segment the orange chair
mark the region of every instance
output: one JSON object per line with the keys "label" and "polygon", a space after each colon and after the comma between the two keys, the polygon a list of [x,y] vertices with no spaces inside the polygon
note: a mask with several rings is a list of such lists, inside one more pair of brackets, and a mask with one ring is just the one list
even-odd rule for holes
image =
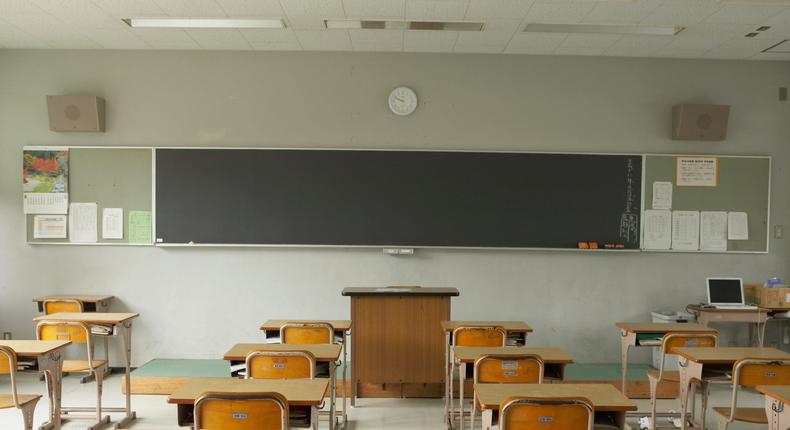
{"label": "orange chair", "polygon": [[[253,351],[246,358],[246,379],[299,379],[303,378],[314,379],[316,371],[316,363],[314,355],[307,351]],[[305,408],[295,408],[290,413],[289,423],[290,427],[310,428],[318,429],[318,418],[317,409],[312,407]]]}
{"label": "orange chair", "polygon": [[334,343],[334,329],[331,324],[324,322],[288,322],[280,327],[281,344],[330,344]]}
{"label": "orange chair", "polygon": [[580,398],[543,398],[513,397],[502,402],[499,409],[499,430],[525,430],[529,429],[552,430],[593,430],[594,414],[592,406],[588,399]]}
{"label": "orange chair", "polygon": [[[103,380],[108,371],[108,360],[97,360],[92,358],[93,345],[90,327],[86,324],[78,322],[57,322],[44,320],[38,323],[36,332],[38,340],[68,340],[75,344],[86,344],[87,354],[87,360],[63,360],[63,373],[84,373],[95,378],[97,388],[96,409],[96,421],[92,426],[99,426],[109,423],[109,415],[102,417],[102,394]],[[85,412],[85,408],[61,408],[65,412]],[[89,418],[87,417],[79,417],[69,414],[69,418]]]}
{"label": "orange chair", "polygon": [[[487,354],[475,359],[473,370],[473,380],[475,385],[485,383],[503,384],[508,383],[543,383],[544,367],[544,362],[539,356],[531,354],[517,355],[503,355]],[[493,424],[493,415],[489,409],[482,414],[483,429],[490,429]],[[470,428],[474,429],[474,423],[478,405],[476,394],[474,392],[471,415]]]}
{"label": "orange chair", "polygon": [[288,430],[288,421],[289,407],[288,402],[280,393],[225,393],[210,392],[202,394],[194,403],[194,430]]}
{"label": "orange chair", "polygon": [[[679,371],[669,371],[665,369],[666,359],[669,356],[677,356],[676,352],[677,348],[686,347],[716,347],[718,343],[718,335],[711,333],[698,334],[669,332],[665,334],[662,338],[659,370],[648,370],[648,376],[650,387],[650,405],[651,411],[650,430],[655,430],[657,414],[656,410],[657,396],[657,389],[660,382],[665,381],[680,384],[680,378]],[[701,423],[704,429],[704,412],[707,406],[707,382],[702,382],[701,390],[702,394],[702,407],[703,413],[701,419]],[[663,413],[664,416],[669,416],[669,413]]]}
{"label": "orange chair", "polygon": [[732,395],[730,407],[713,407],[714,412],[719,416],[719,430],[726,430],[730,422],[737,421],[767,425],[768,421],[764,408],[737,408],[737,401],[739,387],[746,387],[753,388],[759,385],[790,385],[790,361],[772,361],[760,359],[741,359],[733,365]]}
{"label": "orange chair", "polygon": [[35,408],[41,397],[40,395],[21,395],[17,393],[16,379],[17,361],[16,353],[11,348],[4,346],[0,346],[0,374],[10,374],[11,394],[9,395],[0,394],[0,409],[7,409],[13,407],[21,410],[23,416],[24,430],[32,430],[33,426],[33,417]]}
{"label": "orange chair", "polygon": [[[494,325],[490,326],[467,326],[461,325],[454,329],[452,333],[452,346],[485,347],[501,347],[506,345],[506,340],[507,334],[503,327]],[[454,406],[452,400],[452,396],[454,383],[452,382],[455,375],[455,359],[452,355],[453,348],[451,348],[450,381],[450,416],[455,417]],[[463,407],[464,397],[464,388],[459,381],[459,401]],[[463,422],[464,418],[462,415],[459,419]],[[467,373],[464,377],[464,380],[468,377]]]}
{"label": "orange chair", "polygon": [[56,313],[68,312],[71,313],[80,313],[84,311],[83,303],[81,301],[73,299],[48,299],[43,301],[42,305],[45,315],[50,315]]}

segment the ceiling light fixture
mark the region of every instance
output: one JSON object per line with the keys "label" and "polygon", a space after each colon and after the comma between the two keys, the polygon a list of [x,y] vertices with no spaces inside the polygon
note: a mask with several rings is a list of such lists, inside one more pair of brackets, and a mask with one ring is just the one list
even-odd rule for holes
{"label": "ceiling light fixture", "polygon": [[787,39],[776,44],[762,51],[764,53],[777,53],[790,54],[790,39]]}
{"label": "ceiling light fixture", "polygon": [[391,20],[324,20],[325,27],[328,29],[360,29],[383,30],[420,30],[443,31],[483,31],[484,27],[484,22],[421,21]]}
{"label": "ceiling light fixture", "polygon": [[241,18],[237,19],[229,18],[200,18],[196,19],[190,18],[127,18],[121,20],[131,27],[136,28],[255,28],[278,29],[286,28],[286,22],[282,19],[263,19]]}
{"label": "ceiling light fixture", "polygon": [[530,23],[525,26],[523,32],[560,33],[610,34],[639,35],[673,36],[684,30],[686,27],[678,26],[652,26],[630,25],[598,24],[558,24],[536,23]]}

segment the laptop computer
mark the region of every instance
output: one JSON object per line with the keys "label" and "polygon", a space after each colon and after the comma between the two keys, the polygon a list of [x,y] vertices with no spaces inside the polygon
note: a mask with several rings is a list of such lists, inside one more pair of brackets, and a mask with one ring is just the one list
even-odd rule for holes
{"label": "laptop computer", "polygon": [[707,295],[709,304],[717,308],[732,309],[755,309],[758,307],[745,304],[743,288],[743,282],[741,278],[706,278],[707,288]]}

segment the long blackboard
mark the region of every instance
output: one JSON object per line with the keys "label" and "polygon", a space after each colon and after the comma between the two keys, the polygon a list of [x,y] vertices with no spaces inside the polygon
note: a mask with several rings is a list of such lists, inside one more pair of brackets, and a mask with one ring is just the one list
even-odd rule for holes
{"label": "long blackboard", "polygon": [[642,155],[616,155],[468,152],[342,150],[222,149],[156,149],[156,242],[167,244],[223,244],[533,248],[576,248],[579,241],[621,244],[627,249],[639,249]]}

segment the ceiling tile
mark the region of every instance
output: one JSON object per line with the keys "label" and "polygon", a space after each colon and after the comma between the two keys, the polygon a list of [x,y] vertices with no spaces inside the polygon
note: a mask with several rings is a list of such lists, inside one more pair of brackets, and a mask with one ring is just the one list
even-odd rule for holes
{"label": "ceiling tile", "polygon": [[595,6],[593,2],[573,3],[568,2],[560,3],[554,3],[542,1],[534,4],[528,12],[525,18],[527,22],[544,23],[573,23],[580,22]]}
{"label": "ceiling tile", "polygon": [[502,19],[522,19],[533,4],[534,0],[470,0],[465,16],[467,20],[476,19],[499,18]]}
{"label": "ceiling tile", "polygon": [[85,35],[105,49],[146,49],[151,48],[149,44],[126,29],[104,30],[98,30],[98,29],[86,33]]}
{"label": "ceiling tile", "polygon": [[343,6],[347,17],[352,18],[394,18],[403,19],[405,16],[405,0],[343,0]]}
{"label": "ceiling tile", "polygon": [[582,48],[572,47],[567,47],[559,46],[554,52],[554,54],[559,55],[584,56],[600,56],[605,52],[605,48],[598,48],[586,47]]}
{"label": "ceiling tile", "polygon": [[403,51],[403,35],[404,31],[400,30],[375,30],[355,29],[349,31],[353,51]]}
{"label": "ceiling tile", "polygon": [[281,4],[284,11],[287,15],[308,16],[316,16],[322,19],[331,18],[344,18],[345,16],[341,0],[281,0]]}
{"label": "ceiling tile", "polygon": [[324,18],[320,16],[316,16],[310,15],[311,16],[297,15],[288,15],[286,20],[289,27],[293,29],[314,30],[321,30],[325,29]]}
{"label": "ceiling tile", "polygon": [[160,41],[155,43],[151,43],[152,49],[163,50],[197,50],[202,49],[199,44],[194,41],[190,39],[189,41]]}
{"label": "ceiling tile", "polygon": [[348,31],[344,30],[296,30],[295,33],[301,45],[304,50],[312,51],[316,50],[320,51],[325,50],[351,50],[352,48]]}
{"label": "ceiling tile", "polygon": [[302,49],[301,45],[296,41],[290,42],[268,41],[254,41],[249,43],[254,50],[279,51],[301,51]]}
{"label": "ceiling tile", "polygon": [[24,48],[45,48],[49,47],[46,42],[33,36],[26,32],[0,19],[0,44],[1,44],[8,48],[15,48],[19,49]]}
{"label": "ceiling tile", "polygon": [[275,17],[282,17],[284,12],[278,0],[215,0],[224,11],[227,16],[234,17],[255,16],[260,17],[266,16]]}
{"label": "ceiling tile", "polygon": [[599,34],[569,34],[560,46],[564,48],[599,48],[603,49],[608,48],[624,36],[619,35]]}
{"label": "ceiling tile", "polygon": [[194,44],[196,45],[195,41],[189,36],[185,30],[181,29],[143,28],[132,28],[128,31],[152,45],[157,45],[161,43],[182,43],[186,45]]}
{"label": "ceiling tile", "polygon": [[404,51],[421,52],[452,52],[459,33],[448,31],[404,31]]}
{"label": "ceiling tile", "polygon": [[155,0],[157,5],[168,15],[172,17],[222,17],[226,16],[223,10],[215,0]]}
{"label": "ceiling tile", "polygon": [[248,42],[256,42],[299,43],[293,30],[289,29],[240,29],[239,31]]}
{"label": "ceiling tile", "polygon": [[160,16],[164,15],[164,11],[152,0],[93,0],[96,5],[107,13],[117,18],[143,17],[150,16]]}
{"label": "ceiling tile", "polygon": [[649,14],[640,24],[665,25],[689,25],[699,23],[712,15],[721,9],[722,5],[718,2],[714,2],[681,0],[679,1],[665,2]]}
{"label": "ceiling tile", "polygon": [[568,34],[554,33],[520,33],[513,37],[507,47],[505,52],[512,53],[520,53],[531,54],[540,53],[545,54],[553,52],[567,38]]}
{"label": "ceiling tile", "polygon": [[38,6],[30,0],[2,0],[0,3],[0,17],[15,14],[43,13],[44,11]]}
{"label": "ceiling tile", "polygon": [[454,48],[454,52],[459,53],[481,53],[492,54],[503,53],[504,49],[500,46],[480,45],[464,45],[456,44]]}
{"label": "ceiling tile", "polygon": [[465,16],[469,0],[406,0],[406,6],[405,15],[406,19],[419,20],[462,20]]}
{"label": "ceiling tile", "polygon": [[456,43],[456,47],[460,46],[465,47],[471,46],[476,47],[488,47],[491,49],[497,49],[502,50],[514,35],[519,31],[521,24],[521,20],[499,20],[495,19],[487,21],[484,31],[480,32],[460,32]]}
{"label": "ceiling tile", "polygon": [[772,6],[732,5],[726,5],[717,12],[706,19],[706,22],[713,23],[740,24],[761,24],[772,16],[776,15],[782,12],[785,8],[778,6]]}
{"label": "ceiling tile", "polygon": [[190,29],[186,31],[188,35],[200,45],[203,49],[218,50],[227,49],[232,50],[249,49],[250,45],[247,41],[237,29]]}
{"label": "ceiling tile", "polygon": [[660,0],[639,0],[635,2],[603,2],[597,3],[593,9],[581,22],[611,23],[629,23],[636,24],[643,20],[653,12],[657,8],[661,5]]}

